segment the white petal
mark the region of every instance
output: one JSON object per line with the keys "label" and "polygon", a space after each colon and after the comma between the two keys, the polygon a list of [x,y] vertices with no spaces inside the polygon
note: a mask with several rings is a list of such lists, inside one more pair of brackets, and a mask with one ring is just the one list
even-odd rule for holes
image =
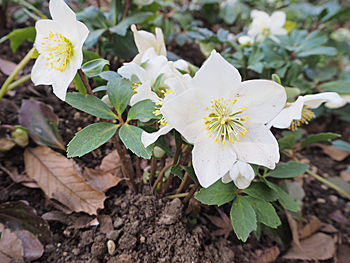
{"label": "white petal", "polygon": [[298,99],[293,103],[289,106],[285,108],[270,122],[269,121],[268,127],[272,125],[272,126],[276,128],[283,129],[288,128],[293,120],[297,120],[301,119],[302,115],[302,111],[304,103],[304,99],[302,97],[298,97]]}
{"label": "white petal", "polygon": [[193,166],[199,182],[203,187],[207,188],[214,183],[223,176],[231,169],[233,164],[236,160],[236,156],[234,152],[231,147],[227,147],[219,143],[214,143],[214,140],[208,137],[207,134],[203,134],[195,143],[192,154]]}
{"label": "white petal", "polygon": [[157,43],[156,38],[153,34],[143,30],[137,30],[135,25],[131,25],[132,32],[133,30],[135,43],[138,49],[139,53],[141,53],[145,52],[148,48],[152,47],[155,49],[156,49]]}
{"label": "white petal", "polygon": [[248,80],[250,81],[245,81],[234,87],[234,89],[223,97],[226,99],[238,99],[234,106],[238,110],[246,106],[246,110],[241,114],[250,118],[249,123],[255,123],[264,124],[270,121],[278,115],[283,108],[286,102],[286,92],[284,88],[280,85],[272,81],[266,80]]}
{"label": "white petal", "polygon": [[60,34],[59,33],[63,34],[62,30],[61,25],[54,21],[43,19],[45,20],[41,20],[37,21],[35,25],[36,31],[35,47],[40,54],[41,54],[45,51],[44,50],[41,43],[43,43],[47,40],[43,38],[49,37],[50,31]]}
{"label": "white petal", "polygon": [[255,176],[255,173],[253,169],[250,164],[241,161],[237,161],[233,166],[229,173],[229,174],[231,178],[239,189],[244,189],[248,187]]}
{"label": "white petal", "polygon": [[173,128],[173,126],[171,125],[167,125],[162,127],[156,132],[151,133],[143,132],[141,136],[141,140],[145,147],[147,147],[153,143],[161,136],[166,134],[172,130]]}
{"label": "white petal", "polygon": [[279,152],[278,144],[276,139],[271,132],[265,125],[261,125],[256,128],[249,129],[245,136],[241,138],[239,142],[235,142],[232,146],[237,155],[237,159],[244,162],[262,165],[271,169],[273,169],[278,162],[280,157]]}
{"label": "white petal", "polygon": [[156,35],[157,43],[157,51],[158,55],[161,55],[166,56],[167,54],[166,48],[164,40],[164,36],[161,28],[156,27],[155,31]]}
{"label": "white petal", "polygon": [[230,173],[229,172],[225,174],[222,178],[222,182],[225,183],[229,183],[233,181],[231,177],[230,178]]}
{"label": "white petal", "polygon": [[335,104],[339,104],[342,103],[343,100],[339,94],[335,92],[323,92],[325,93],[321,93],[312,95],[308,95],[304,96],[304,105],[305,105],[311,108],[315,108],[319,107],[322,103],[328,101]]}
{"label": "white petal", "polygon": [[285,13],[281,11],[277,11],[272,14],[270,18],[270,29],[272,34],[276,34],[277,30],[281,29],[284,25],[286,21],[286,15]]}
{"label": "white petal", "polygon": [[254,39],[250,36],[242,36],[238,38],[238,43],[242,45],[248,44],[252,44],[254,41]]}
{"label": "white petal", "polygon": [[145,82],[150,79],[149,78],[147,72],[147,71],[140,66],[135,63],[128,63],[128,64],[123,66],[119,68],[117,72],[123,77],[128,79],[132,81],[137,83],[138,82],[144,83]]}
{"label": "white petal", "polygon": [[241,77],[237,69],[226,61],[220,54],[213,50],[209,58],[201,67],[193,78],[192,85],[201,89],[204,94],[209,98],[214,99],[220,98],[227,93],[227,90],[231,87],[236,85],[241,82]]}
{"label": "white petal", "polygon": [[155,95],[158,98],[154,92],[152,92],[151,85],[151,81],[149,80],[139,86],[136,90],[137,93],[132,96],[129,104],[132,106],[138,102],[147,99],[153,99]]}
{"label": "white petal", "polygon": [[330,102],[326,102],[325,105],[327,108],[335,109],[333,108],[340,108],[344,106],[345,105],[350,102],[350,95],[340,95],[343,100],[342,103],[338,104],[337,102],[337,104]]}
{"label": "white petal", "polygon": [[179,60],[176,60],[173,64],[175,68],[186,72],[188,71],[188,62],[182,59],[177,59]]}

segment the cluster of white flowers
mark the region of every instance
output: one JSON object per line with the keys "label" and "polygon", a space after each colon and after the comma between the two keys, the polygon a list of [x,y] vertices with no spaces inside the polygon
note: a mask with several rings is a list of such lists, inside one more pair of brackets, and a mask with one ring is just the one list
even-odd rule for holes
{"label": "cluster of white flowers", "polygon": [[[143,132],[141,140],[146,147],[174,128],[190,143],[194,145],[192,155],[193,167],[200,183],[204,187],[208,187],[220,179],[226,183],[232,181],[241,189],[248,187],[255,176],[251,163],[274,169],[280,158],[277,140],[271,132],[270,127],[294,129],[302,123],[307,123],[315,114],[310,110],[325,102],[336,104],[342,103],[342,99],[337,93],[331,92],[312,95],[301,96],[293,103],[286,103],[286,90],[280,85],[270,80],[253,80],[243,81],[237,69],[226,61],[220,54],[213,50],[207,60],[193,77],[176,70],[188,71],[188,63],[182,60],[175,62],[168,61],[162,30],[156,27],[156,35],[145,31],[138,31],[133,24],[131,28],[139,53],[130,63],[126,63],[117,71],[121,76],[132,81],[134,92],[130,102],[131,106],[140,101],[147,99],[153,100],[158,105],[153,114],[163,116],[159,121],[159,131],[152,133]],[[50,0],[50,10],[53,20],[41,20],[36,23],[37,36],[34,44],[40,55],[32,69],[32,79],[35,84],[52,84],[55,94],[64,101],[68,85],[73,79],[82,62],[82,46],[89,32],[85,25],[76,20],[74,12],[61,0]],[[284,12],[276,12],[270,17],[264,12],[254,10],[251,15],[253,19],[248,35],[249,41],[240,38],[240,43],[259,42],[269,36],[288,33],[283,27],[286,18]]]}

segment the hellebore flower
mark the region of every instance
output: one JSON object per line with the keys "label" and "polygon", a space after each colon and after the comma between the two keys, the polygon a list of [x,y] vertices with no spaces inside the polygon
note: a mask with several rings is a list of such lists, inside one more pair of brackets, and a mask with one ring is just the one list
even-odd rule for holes
{"label": "hellebore flower", "polygon": [[325,92],[321,93],[312,95],[299,96],[294,103],[287,103],[284,109],[271,121],[266,126],[270,128],[271,126],[282,129],[289,128],[295,130],[303,123],[307,124],[311,119],[315,117],[315,114],[310,110],[318,107],[324,102],[330,102],[334,104],[340,104],[343,100],[338,93],[334,92]]}
{"label": "hellebore flower", "polygon": [[76,20],[76,14],[67,6],[63,0],[51,0],[49,4],[49,8],[53,20],[41,20],[37,21],[35,27],[37,32],[34,46],[40,54],[33,67],[31,78],[35,85],[52,85],[54,94],[62,100],[65,100],[66,92],[69,85],[73,79],[81,65],[83,60],[82,49],[83,44],[90,32],[84,24]]}
{"label": "hellebore flower", "polygon": [[336,103],[338,104],[333,103],[330,101],[329,101],[325,103],[325,107],[332,109],[340,108],[344,106],[348,103],[350,103],[350,94],[339,94],[340,96],[343,100],[341,103]]}
{"label": "hellebore flower", "polygon": [[252,10],[251,14],[252,22],[246,36],[239,37],[237,41],[241,44],[253,44],[254,42],[261,43],[265,38],[270,37],[278,41],[273,35],[285,35],[289,32],[285,29],[283,27],[286,21],[286,14],[281,11],[274,12],[270,17],[266,12],[256,10]]}
{"label": "hellebore flower", "polygon": [[194,144],[193,155],[193,167],[200,183],[204,187],[208,187],[222,177],[232,169],[237,160],[244,162],[262,165],[272,169],[279,160],[279,151],[277,141],[265,124],[274,118],[284,107],[286,100],[286,93],[284,88],[275,82],[264,80],[252,80],[241,82],[241,77],[237,69],[230,64],[219,54],[214,50],[209,57],[190,82],[187,90],[176,96],[163,105],[161,111],[165,119],[190,143]]}
{"label": "hellebore flower", "polygon": [[244,189],[248,187],[255,176],[255,173],[253,169],[250,164],[241,161],[237,161],[233,166],[231,170],[222,177],[222,182],[224,183],[228,183],[232,181],[234,182],[238,189]]}

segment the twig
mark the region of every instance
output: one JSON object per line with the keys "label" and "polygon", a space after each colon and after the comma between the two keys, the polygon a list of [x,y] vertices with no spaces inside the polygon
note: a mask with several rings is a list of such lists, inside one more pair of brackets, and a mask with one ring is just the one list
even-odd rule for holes
{"label": "twig", "polygon": [[198,189],[200,185],[199,186],[199,181],[196,181],[194,186],[193,186],[191,190],[183,201],[184,204],[187,204],[191,198],[192,198],[194,194]]}
{"label": "twig", "polygon": [[168,165],[163,167],[163,168],[159,174],[155,183],[154,183],[152,188],[152,192],[154,192],[159,182],[163,179],[165,172],[168,168],[172,166],[172,164],[168,164]]}
{"label": "twig", "polygon": [[125,5],[124,13],[123,14],[122,19],[125,19],[128,15],[128,13],[132,0],[126,0]]}
{"label": "twig", "polygon": [[149,178],[150,182],[153,183],[155,178],[156,168],[157,164],[157,160],[154,156],[151,160],[151,168]]}
{"label": "twig", "polygon": [[78,73],[80,77],[83,82],[84,86],[85,86],[88,93],[88,94],[93,95],[94,95],[91,87],[81,68],[79,70],[78,68]]}

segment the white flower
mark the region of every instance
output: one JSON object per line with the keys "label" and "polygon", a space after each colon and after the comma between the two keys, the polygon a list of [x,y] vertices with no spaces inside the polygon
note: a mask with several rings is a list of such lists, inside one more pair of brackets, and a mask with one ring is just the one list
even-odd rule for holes
{"label": "white flower", "polygon": [[343,100],[341,103],[333,103],[330,101],[329,101],[325,103],[325,107],[332,109],[339,108],[343,107],[344,106],[348,103],[350,103],[350,94],[339,94],[340,96]]}
{"label": "white flower", "polygon": [[238,42],[241,44],[253,44],[254,42],[261,43],[265,38],[270,37],[278,41],[273,35],[285,35],[289,32],[285,29],[283,27],[286,21],[286,14],[281,11],[274,12],[270,17],[266,12],[256,10],[252,10],[251,17],[253,20],[247,33],[247,36],[243,36],[238,38]]}
{"label": "white flower", "polygon": [[232,181],[234,182],[238,189],[244,189],[248,187],[255,176],[255,173],[253,169],[250,164],[241,161],[237,161],[233,166],[231,170],[222,177],[222,182],[224,183],[228,183]]}
{"label": "white flower", "polygon": [[89,31],[84,24],[76,20],[76,14],[67,6],[63,0],[51,0],[49,4],[50,12],[53,20],[41,20],[37,21],[35,27],[37,32],[34,46],[40,54],[33,67],[31,77],[35,85],[52,85],[54,94],[62,100],[65,100],[66,92],[69,85],[81,66],[83,58],[82,51],[82,46],[88,35]]}
{"label": "white flower", "polygon": [[155,35],[146,31],[142,30],[138,31],[135,25],[133,25],[135,24],[131,25],[131,29],[133,32],[134,36],[134,40],[139,52],[139,54],[134,58],[132,62],[139,64],[141,64],[140,60],[143,55],[149,48],[153,48],[156,54],[159,55],[166,56],[167,54],[163,33],[161,29],[157,27],[155,30]]}
{"label": "white flower", "polygon": [[312,95],[300,96],[297,99],[294,103],[287,103],[285,108],[280,112],[280,114],[267,124],[267,128],[272,126],[281,129],[290,128],[294,130],[303,123],[307,124],[316,115],[309,109],[313,109],[319,107],[322,103],[327,101],[336,104],[340,104],[343,100],[338,93],[334,92],[326,92]]}
{"label": "white flower", "polygon": [[135,4],[143,6],[152,4],[154,1],[155,0],[134,0],[135,2]]}
{"label": "white flower", "polygon": [[222,177],[233,168],[234,163],[238,160],[265,166],[272,169],[279,160],[279,151],[277,141],[265,124],[274,118],[284,107],[286,100],[286,93],[284,88],[275,82],[264,80],[252,80],[241,82],[241,77],[237,69],[223,59],[221,55],[213,51],[209,58],[199,70],[189,85],[189,89],[168,101],[162,108],[162,114],[169,123],[184,136],[188,142],[194,144],[193,155],[193,166],[199,181],[203,187],[208,187]]}

